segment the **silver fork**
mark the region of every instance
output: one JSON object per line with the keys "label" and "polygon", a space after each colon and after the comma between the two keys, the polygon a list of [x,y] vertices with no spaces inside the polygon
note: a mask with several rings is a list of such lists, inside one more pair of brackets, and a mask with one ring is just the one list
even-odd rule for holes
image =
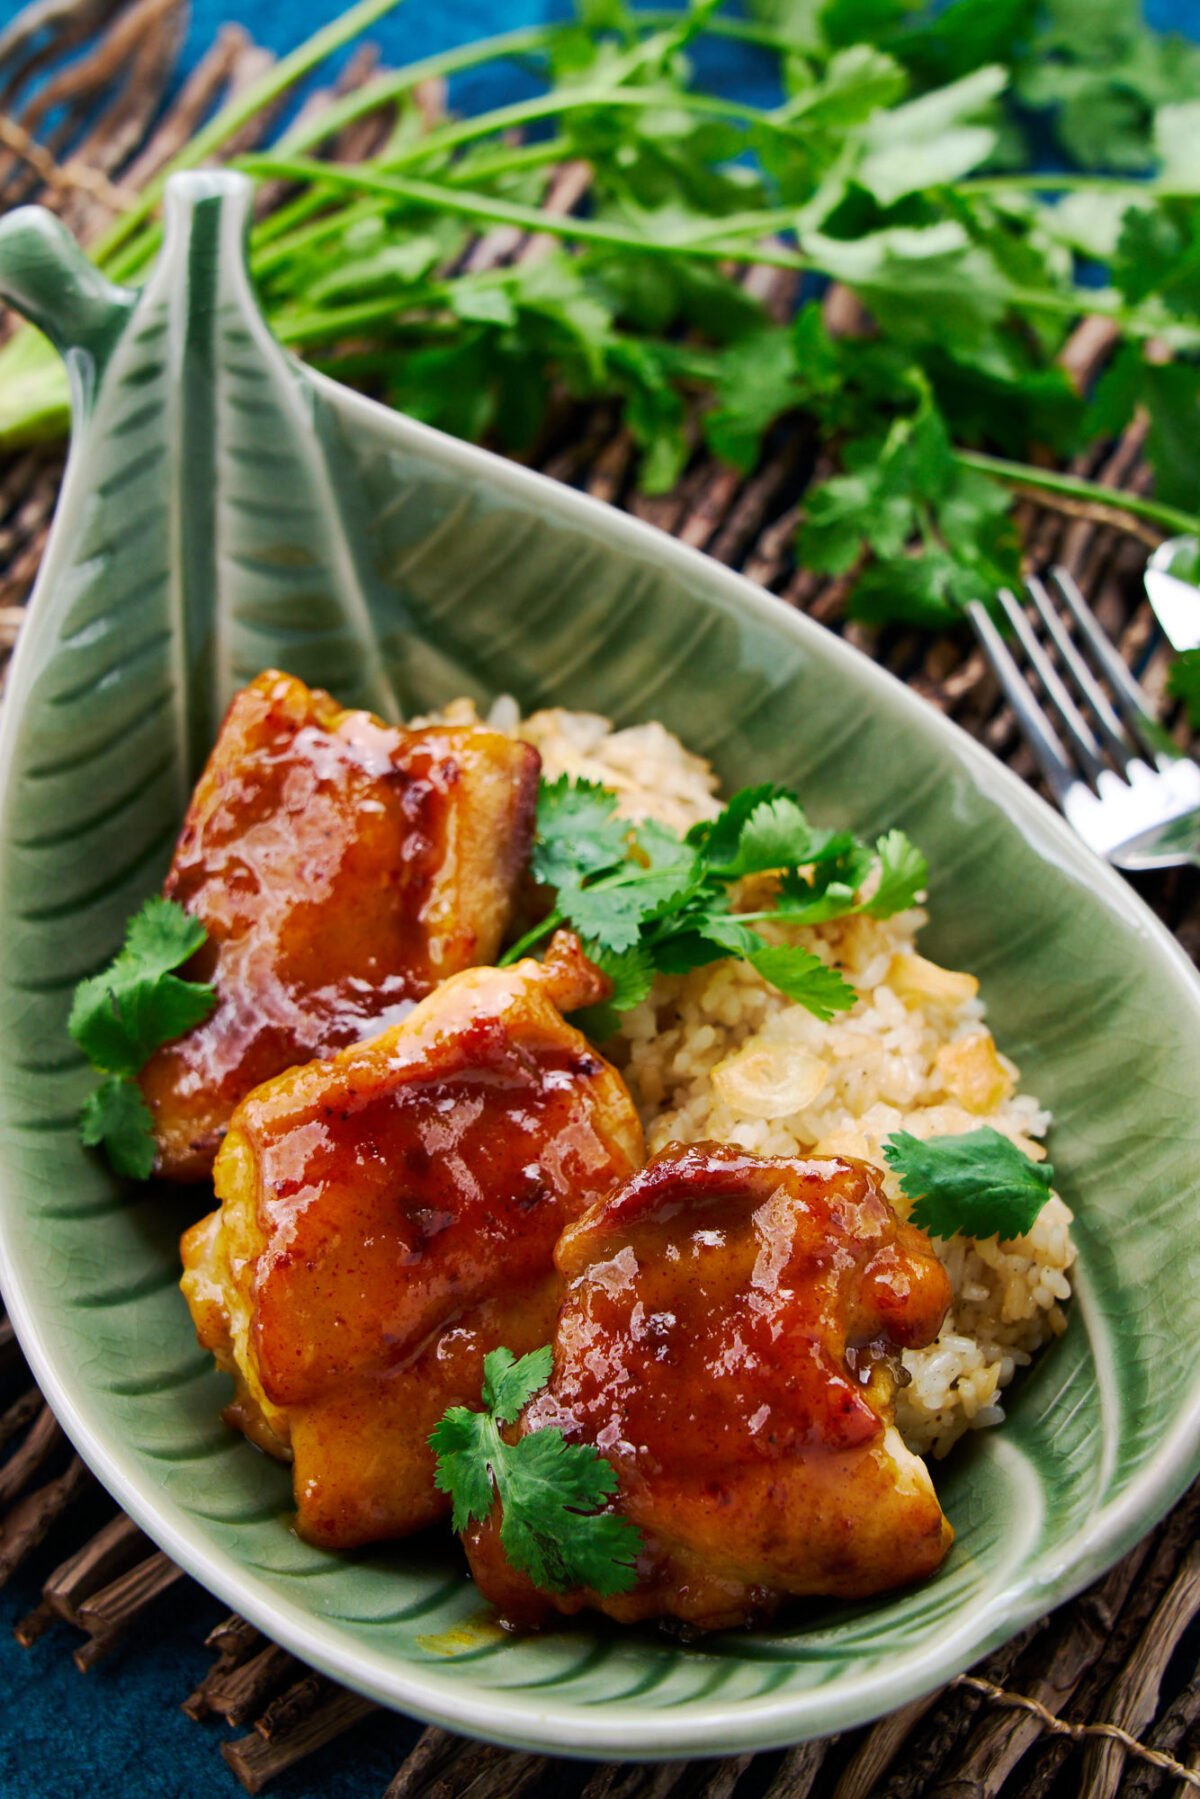
{"label": "silver fork", "polygon": [[[1146,696],[1107,637],[1071,575],[1056,566],[1045,580],[1030,576],[1025,585],[1034,619],[1009,591],[998,597],[1015,637],[1009,644],[982,603],[972,602],[967,609],[973,628],[1006,694],[1055,799],[1071,825],[1092,849],[1122,870],[1133,871],[1200,863],[1200,766],[1177,750],[1155,719]],[[1021,662],[1036,676],[1043,698],[1039,698]]]}

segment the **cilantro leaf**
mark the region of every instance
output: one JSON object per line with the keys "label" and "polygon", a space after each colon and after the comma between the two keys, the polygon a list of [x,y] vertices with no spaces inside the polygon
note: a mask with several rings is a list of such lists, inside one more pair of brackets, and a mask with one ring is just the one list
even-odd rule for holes
{"label": "cilantro leaf", "polygon": [[138,1086],[126,1078],[109,1073],[86,1099],[81,1112],[80,1133],[84,1144],[90,1147],[103,1146],[112,1166],[117,1173],[139,1180],[147,1180],[153,1171],[155,1152],[152,1115]]}
{"label": "cilantro leaf", "polygon": [[643,925],[675,907],[692,890],[694,863],[691,857],[672,866],[644,869],[632,860],[624,869],[585,886],[574,880],[558,889],[557,910],[583,938],[590,939],[606,951],[620,953],[636,946]]}
{"label": "cilantro leaf", "polygon": [[789,997],[804,1005],[823,1022],[854,1005],[858,996],[839,971],[830,967],[813,952],[798,946],[766,944],[752,928],[732,916],[709,916],[698,926],[703,938],[725,952],[739,955]]}
{"label": "cilantro leaf", "polygon": [[1007,73],[1000,65],[980,67],[964,77],[888,111],[878,111],[863,133],[866,152],[857,171],[857,180],[886,207],[909,194],[961,178],[987,160],[996,146],[996,132],[990,125],[967,122],[994,101],[1007,84]]}
{"label": "cilantro leaf", "polygon": [[640,942],[622,952],[609,951],[594,943],[585,941],[584,952],[613,982],[613,992],[608,1000],[579,1010],[571,1015],[571,1022],[595,1042],[602,1043],[613,1037],[619,1027],[620,1013],[640,1003],[650,993],[656,967],[648,949]]}
{"label": "cilantro leaf", "polygon": [[677,834],[655,819],[646,819],[636,824],[633,834],[639,858],[647,868],[656,871],[680,869],[682,863],[692,860],[683,855],[681,842]]}
{"label": "cilantro leaf", "polygon": [[504,1346],[484,1356],[483,1404],[493,1413],[499,1424],[513,1423],[526,1402],[549,1382],[553,1365],[553,1348],[547,1345],[518,1359]]}
{"label": "cilantro leaf", "polygon": [[858,891],[877,861],[876,852],[847,833],[826,834],[825,841],[814,844],[811,871],[805,875],[794,869],[782,876],[776,897],[776,913],[799,923],[816,924],[844,915],[858,908]]}
{"label": "cilantro leaf", "polygon": [[[739,878],[746,875],[798,866],[809,859],[813,835],[804,811],[792,796],[781,793],[771,798],[760,800],[743,820],[738,835],[736,849],[730,859],[714,866],[723,878]],[[707,858],[713,867],[710,845]]]}
{"label": "cilantro leaf", "polygon": [[[797,539],[798,556],[811,567],[833,574],[844,574],[869,557],[873,559],[856,581],[851,603],[853,615],[876,623],[896,618],[925,627],[942,627],[957,620],[970,599],[991,600],[996,590],[1019,579],[1017,544],[1009,518],[1010,497],[997,482],[956,462],[946,422],[924,375],[912,377],[919,399],[915,410],[893,420],[885,437],[867,436],[848,442],[843,453],[848,470],[811,489],[805,499],[805,520]],[[920,554],[910,554],[909,545],[920,539]]]}
{"label": "cilantro leaf", "polygon": [[764,945],[749,957],[756,970],[790,998],[802,1004],[822,1022],[827,1022],[838,1013],[849,1009],[856,1003],[858,996],[855,990],[836,969],[830,967],[812,952],[796,946]]}
{"label": "cilantro leaf", "polygon": [[714,867],[726,867],[735,857],[743,828],[750,815],[761,805],[786,792],[773,782],[739,789],[714,820],[703,820],[689,829],[686,841],[700,851],[708,864]]}
{"label": "cilantro leaf", "polygon": [[106,972],[78,984],[68,1024],[69,1032],[97,1068],[114,1074],[135,1075],[158,1046],[183,1034],[208,1015],[215,1003],[215,991],[206,984],[185,981],[170,972],[193,954],[205,940],[204,927],[173,900],[152,897],[129,924],[124,946]]}
{"label": "cilantro leaf", "polygon": [[684,917],[683,927],[657,941],[653,951],[656,968],[664,974],[685,974],[696,968],[708,965],[732,953],[739,953],[732,945],[720,943],[716,932],[699,930],[695,918]]}
{"label": "cilantro leaf", "polygon": [[1149,416],[1145,453],[1155,471],[1155,492],[1166,503],[1183,507],[1191,503],[1200,479],[1200,368],[1181,360],[1163,365],[1146,359],[1141,345],[1125,344],[1118,350],[1096,386],[1087,415],[1088,429],[1097,436],[1116,436],[1141,406]]}
{"label": "cilantro leaf", "polygon": [[599,1511],[617,1492],[614,1468],[589,1444],[569,1444],[557,1427],[534,1430],[509,1443],[499,1429],[515,1422],[522,1406],[550,1380],[553,1350],[548,1346],[517,1359],[504,1347],[485,1357],[482,1414],[460,1406],[449,1408],[428,1439],[438,1458],[434,1484],[453,1499],[452,1525],[459,1532],[489,1516],[497,1499],[501,1506],[500,1539],[511,1564],[545,1590],[561,1593],[584,1586],[604,1596],[627,1591],[637,1583],[635,1562],[643,1544],[639,1530],[619,1513]]}
{"label": "cilantro leaf", "polygon": [[638,943],[641,924],[650,908],[640,884],[634,882],[610,886],[598,885],[584,887],[574,882],[559,886],[557,894],[557,910],[582,938],[593,942],[602,949],[619,953],[633,948]]}
{"label": "cilantro leaf", "polygon": [[128,923],[124,945],[107,970],[77,985],[68,1024],[69,1033],[105,1078],[85,1102],[81,1116],[81,1136],[86,1146],[103,1146],[115,1171],[141,1179],[150,1177],[155,1155],[152,1116],[133,1080],[156,1048],[183,1035],[209,1015],[217,1000],[212,985],[182,979],[172,971],[190,958],[206,940],[203,925],[174,900],[153,896]]}
{"label": "cilantro leaf", "polygon": [[[769,916],[809,926],[859,912],[883,918],[912,904],[928,875],[925,859],[900,830],[886,833],[872,849],[848,832],[813,827],[796,795],[773,782],[741,789],[715,818],[695,824],[682,842],[662,824],[646,823],[624,830],[622,862],[612,865],[618,840],[612,835],[614,797],[588,783],[552,782],[538,815],[546,818],[542,874],[563,869],[549,918],[506,952],[504,963],[513,961],[556,924],[566,921],[581,935],[586,953],[614,980],[610,1001],[575,1014],[575,1022],[597,1042],[615,1034],[619,1013],[646,998],[655,973],[681,974],[732,954],[749,962],[772,983],[824,1021],[857,1002],[854,987],[807,948],[766,943],[753,924]],[[781,875],[763,910],[743,915],[731,910],[737,883],[747,876],[766,873]],[[880,880],[870,900],[860,900],[859,890],[878,861]],[[579,834],[571,835],[571,818],[579,818]]]}
{"label": "cilantro leaf", "polygon": [[649,950],[640,942],[629,949],[618,953],[608,952],[592,944],[586,946],[589,956],[613,982],[613,991],[610,1002],[616,1010],[623,1011],[640,1003],[650,993],[654,976],[654,963]]}
{"label": "cilantro leaf", "polygon": [[884,1143],[884,1156],[898,1175],[903,1191],[917,1202],[910,1214],[912,1221],[936,1236],[947,1238],[957,1233],[976,1238],[996,1237],[1007,1241],[1028,1233],[1049,1196],[1054,1172],[1049,1163],[1036,1163],[1007,1138],[989,1126],[968,1133],[920,1140],[905,1131],[893,1133]]}
{"label": "cilantro leaf", "polygon": [[877,918],[887,918],[912,906],[927,884],[929,871],[926,858],[901,830],[893,829],[878,840],[876,850],[879,858],[881,873],[878,887],[863,909],[867,915]]}
{"label": "cilantro leaf", "polygon": [[802,401],[804,389],[797,375],[796,354],[790,334],[778,327],[764,329],[734,344],[722,357],[715,386],[717,403],[704,419],[705,437],[716,454],[744,473],[750,473],[756,463],[764,434],[781,414]]}
{"label": "cilantro leaf", "polygon": [[453,1497],[451,1521],[454,1532],[463,1532],[473,1522],[483,1522],[491,1509],[494,1497],[488,1455],[494,1429],[487,1415],[475,1412],[464,1406],[455,1406],[447,1409],[428,1439],[437,1456],[435,1487]]}
{"label": "cilantro leaf", "polygon": [[595,782],[574,779],[564,774],[554,781],[541,781],[537,806],[536,831],[531,867],[535,880],[556,887],[578,875],[615,867],[626,858],[629,826],[616,816],[616,800],[612,791]]}
{"label": "cilantro leaf", "polygon": [[616,1478],[609,1464],[589,1445],[568,1445],[559,1431],[547,1429],[522,1437],[512,1452],[507,1474],[497,1481],[503,1507],[500,1540],[513,1566],[523,1569],[539,1587],[558,1593],[585,1586],[604,1597],[630,1590],[637,1583],[635,1560],[643,1543],[637,1527],[618,1514],[595,1512],[616,1490]]}

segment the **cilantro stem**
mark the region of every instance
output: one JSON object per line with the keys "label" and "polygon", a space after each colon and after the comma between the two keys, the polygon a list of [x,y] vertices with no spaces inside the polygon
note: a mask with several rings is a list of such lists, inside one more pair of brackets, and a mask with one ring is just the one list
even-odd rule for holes
{"label": "cilantro stem", "polygon": [[[820,260],[783,247],[759,242],[739,244],[737,238],[776,227],[793,228],[795,219],[791,211],[735,213],[700,233],[658,238],[604,219],[552,216],[536,208],[464,188],[394,175],[370,166],[330,164],[268,153],[256,153],[241,157],[236,165],[256,176],[313,183],[388,196],[436,212],[451,213],[490,224],[508,224],[527,232],[665,257],[677,255],[822,273]],[[1000,288],[1000,296],[1015,308],[1074,318],[1088,312],[1109,318],[1134,337],[1152,336],[1162,326],[1084,289],[1056,295],[1013,285]]]}
{"label": "cilantro stem", "polygon": [[[521,172],[566,161],[572,154],[573,148],[565,137],[557,137],[528,144],[506,147],[490,156],[477,158],[467,172],[470,178],[490,180],[507,174]],[[453,182],[461,178],[457,169],[452,167],[445,171],[445,178]]]}
{"label": "cilantro stem", "polygon": [[1194,197],[1194,189],[1176,187],[1159,180],[1137,180],[1126,177],[1071,171],[1024,171],[1004,174],[971,177],[953,184],[950,191],[968,198],[1012,191],[1127,193],[1131,199],[1185,199]]}
{"label": "cilantro stem", "polygon": [[[308,124],[296,124],[280,141],[278,151],[289,154],[314,148],[376,108],[402,97],[423,82],[446,78],[493,61],[510,60],[548,49],[578,28],[569,22],[522,27],[432,55],[376,78],[337,102]],[[747,22],[712,18],[692,20],[687,12],[656,11],[638,15],[636,25],[647,30],[648,38],[633,49],[624,66],[613,71],[613,79],[622,79],[643,61],[657,31],[677,31],[682,26],[696,25],[700,34],[738,40],[781,53],[794,49],[783,36]]]}
{"label": "cilantro stem", "polygon": [[977,452],[957,450],[952,453],[960,466],[988,475],[1014,486],[1054,493],[1087,502],[1103,504],[1113,510],[1141,518],[1161,527],[1168,535],[1200,533],[1200,516],[1139,495],[1117,490],[1074,476]]}
{"label": "cilantro stem", "polygon": [[498,963],[500,967],[510,966],[521,959],[524,955],[564,922],[565,914],[556,909],[537,925],[527,932],[501,956]]}
{"label": "cilantro stem", "polygon": [[388,172],[406,168],[474,140],[579,110],[610,107],[640,109],[667,107],[742,123],[794,139],[798,134],[787,120],[762,109],[713,95],[686,90],[643,87],[632,90],[606,85],[557,91],[453,122],[415,141],[400,153],[380,160],[376,166]]}
{"label": "cilantro stem", "polygon": [[444,79],[493,61],[509,60],[546,47],[564,33],[561,24],[522,27],[437,53],[370,80],[358,90],[345,96],[308,123],[298,122],[281,138],[278,147],[282,153],[304,152],[324,142],[350,124],[387,103],[400,99],[424,82]]}
{"label": "cilantro stem", "polygon": [[[610,222],[587,218],[554,216],[531,207],[494,196],[422,180],[393,176],[357,165],[331,164],[265,153],[254,153],[238,159],[236,166],[253,175],[295,181],[303,181],[390,196],[434,212],[452,213],[488,224],[506,224],[531,233],[668,257],[682,253],[714,261],[734,261],[807,271],[818,266],[798,253],[761,245],[739,247],[728,242],[712,243],[700,239],[656,237]],[[739,215],[731,215],[725,232],[737,233]]]}

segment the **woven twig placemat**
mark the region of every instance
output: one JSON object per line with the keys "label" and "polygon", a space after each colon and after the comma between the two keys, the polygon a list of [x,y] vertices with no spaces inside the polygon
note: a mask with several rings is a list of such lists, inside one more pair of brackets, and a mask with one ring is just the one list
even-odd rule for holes
{"label": "woven twig placemat", "polygon": [[[514,1754],[426,1729],[388,1786],[383,1799],[539,1799],[985,1799],[1139,1799],[1200,1793],[1200,1487],[1104,1579],[945,1688],[845,1737],[718,1762],[599,1767]],[[24,41],[18,23],[0,84],[0,204],[39,198],[87,241],[182,144],[217,102],[246,87],[270,59],[239,27],[228,27],[168,105],[165,101],[184,26],[184,0],[92,0],[33,15]],[[799,429],[748,479],[698,454],[673,493],[647,500],[632,488],[633,444],[602,408],[586,412],[562,402],[532,460],[548,474],[631,511],[740,571],[873,655],[1032,782],[1036,771],[979,653],[966,637],[871,632],[844,619],[845,586],[796,569],[790,551],[805,485],[824,472]],[[53,1628],[82,1673],[140,1634],[187,1578],[103,1497],[37,1392],[7,1322],[0,1325],[0,1585],[39,1551],[60,1556],[16,1639],[27,1647]],[[352,1762],[356,1730],[374,1710],[231,1616],[208,1635],[213,1667],[194,1693],[177,1696],[192,1719],[221,1719],[248,1732],[219,1751],[249,1793],[340,1737]],[[1103,509],[1022,506],[1020,520],[1031,566],[1058,559],[1076,575],[1129,663],[1164,709],[1166,660],[1141,594],[1140,572],[1154,533],[1117,524]],[[28,452],[0,462],[0,658],[14,644],[61,478],[61,454]],[[1190,869],[1139,881],[1140,892],[1200,960],[1200,883]],[[1080,471],[1115,486],[1146,486],[1138,425]],[[474,269],[538,255],[538,241],[499,231],[480,238],[468,254]],[[1081,380],[1099,369],[1113,345],[1106,325],[1085,321],[1067,352]],[[791,276],[762,269],[746,277],[774,313],[785,317],[795,298]],[[329,148],[342,159],[369,155],[389,128],[383,117],[357,125]],[[587,170],[571,165],[551,184],[547,205],[570,211],[586,190]],[[216,1743],[197,1728],[195,1755],[221,1785]],[[833,321],[848,322],[852,298],[835,287],[824,302]],[[348,66],[341,85],[357,84],[375,60],[366,48]],[[420,99],[434,119],[444,97],[432,87]]]}

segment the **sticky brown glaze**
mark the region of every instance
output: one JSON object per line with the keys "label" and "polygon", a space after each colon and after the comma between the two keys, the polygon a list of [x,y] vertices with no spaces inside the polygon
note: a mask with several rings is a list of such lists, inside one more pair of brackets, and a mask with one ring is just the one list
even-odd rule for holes
{"label": "sticky brown glaze", "polygon": [[892,1422],[898,1350],[934,1339],[951,1300],[948,1279],[925,1234],[897,1219],[871,1166],[851,1161],[768,1159],[712,1143],[670,1147],[565,1231],[555,1260],[569,1287],[556,1330],[553,1380],[524,1410],[520,1431],[557,1426],[571,1442],[594,1444],[618,1473],[616,1507],[644,1533],[637,1587],[608,1599],[587,1591],[543,1596],[506,1561],[494,1515],[466,1539],[474,1579],[510,1624],[525,1628],[590,1605],[624,1622],[666,1616],[706,1630],[762,1620],[789,1595],[866,1596],[922,1578],[939,1565],[953,1539],[923,1464],[905,1449]]}
{"label": "sticky brown glaze", "polygon": [[188,976],[214,982],[219,1000],[210,1018],[153,1057],[140,1080],[155,1121],[159,1173],[181,1181],[205,1178],[234,1107],[252,1088],[292,1066],[331,1053],[398,1019],[448,974],[496,959],[531,843],[539,768],[535,749],[477,726],[398,729],[362,711],[342,711],[328,694],[270,670],[236,696],[191,803],[164,890],[204,923],[209,939],[187,969]]}
{"label": "sticky brown glaze", "polygon": [[580,954],[575,939],[560,932],[545,962],[458,973],[383,1035],[267,1082],[238,1107],[213,1171],[221,1209],[184,1236],[184,1288],[201,1340],[238,1381],[229,1420],[274,1453],[292,1453],[299,1529],[311,1541],[338,1548],[410,1533],[448,1511],[447,1499],[435,1490],[428,1434],[449,1404],[478,1404],[484,1354],[503,1342],[519,1354],[549,1342],[564,1289],[552,1257],[562,1227],[641,1163],[644,1146],[636,1113],[622,1079],[560,1014],[605,996],[609,984]]}

